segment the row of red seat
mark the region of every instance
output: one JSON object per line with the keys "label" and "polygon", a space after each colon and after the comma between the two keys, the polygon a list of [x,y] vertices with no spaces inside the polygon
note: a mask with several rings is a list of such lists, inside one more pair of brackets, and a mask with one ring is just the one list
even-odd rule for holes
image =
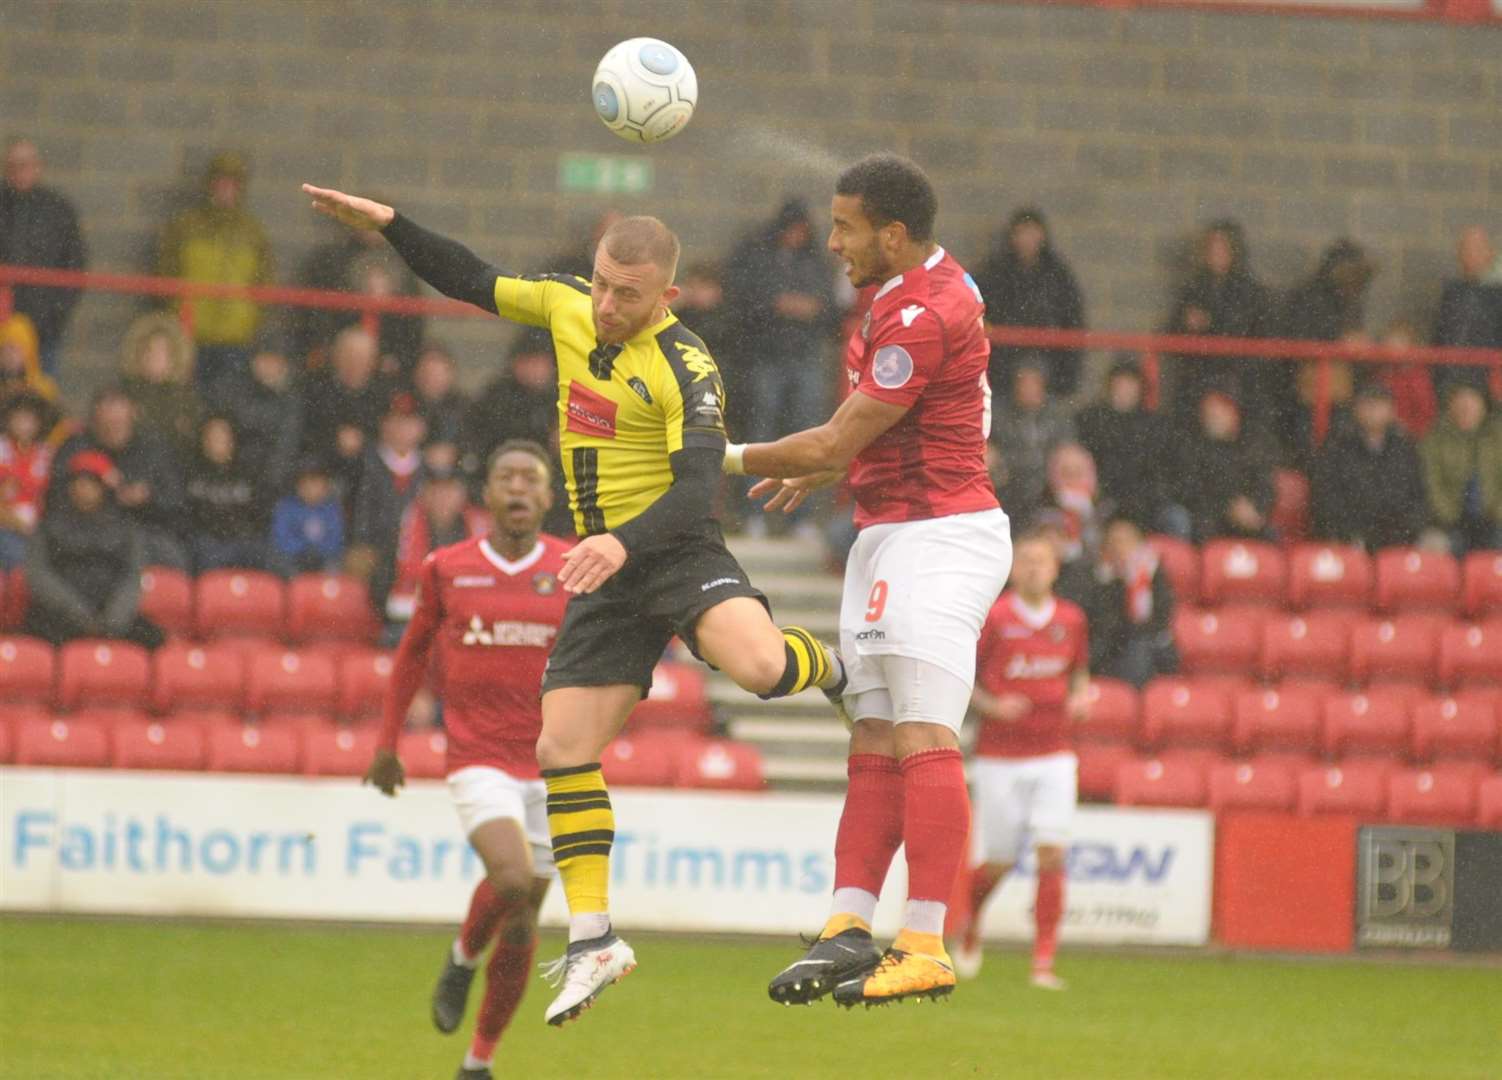
{"label": "row of red seat", "polygon": [[1330,607],[1370,608],[1380,612],[1423,610],[1453,612],[1475,618],[1502,610],[1502,551],[1473,552],[1462,562],[1449,555],[1412,548],[1389,548],[1370,556],[1359,547],[1304,542],[1285,549],[1271,543],[1222,539],[1209,541],[1200,548],[1169,536],[1155,535],[1150,540],[1182,603],[1222,604],[1245,603],[1300,610]]}
{"label": "row of red seat", "polygon": [[[160,714],[208,709],[255,717],[279,712],[332,714],[354,721],[379,713],[392,670],[391,654],[345,643],[292,649],[256,638],[200,644],[173,640],[153,654],[130,643],[96,640],[75,641],[57,649],[36,638],[0,636],[0,701],[72,710],[96,706],[148,709]],[[652,696],[639,709],[638,722],[706,731],[712,721],[704,676],[698,667],[664,662],[656,671]]]}
{"label": "row of red seat", "polygon": [[1387,617],[1371,617],[1351,610],[1333,609],[1288,614],[1237,605],[1217,609],[1183,608],[1176,613],[1173,631],[1185,673],[1257,674],[1266,679],[1293,678],[1359,685],[1371,682],[1405,681],[1450,688],[1502,684],[1502,614],[1479,622],[1456,621],[1442,614],[1408,613]]}
{"label": "row of red seat", "polygon": [[[248,635],[300,642],[330,639],[373,642],[379,627],[364,583],[343,575],[305,574],[286,582],[273,574],[247,570],[213,570],[194,578],[170,568],[152,567],[142,573],[141,612],[171,635],[193,636],[203,640]],[[0,579],[0,631],[21,626],[29,598],[23,573],[19,569]]]}
{"label": "row of red seat", "polygon": [[1502,688],[1481,688],[1438,697],[1409,686],[1379,686],[1356,692],[1289,682],[1275,687],[1255,687],[1240,679],[1171,677],[1154,680],[1139,693],[1130,684],[1108,679],[1094,680],[1090,691],[1093,701],[1089,718],[1078,728],[1081,742],[1115,744],[1139,750],[1204,749],[1214,753],[1336,759],[1366,756],[1423,762],[1457,759],[1502,763]]}
{"label": "row of red seat", "polygon": [[1298,768],[1277,762],[1203,762],[1190,758],[1093,757],[1089,752],[1081,754],[1081,775],[1108,772],[1113,800],[1122,805],[1208,808],[1217,812],[1240,810],[1356,815],[1370,820],[1502,828],[1502,775],[1480,767],[1455,764],[1425,769],[1398,768],[1386,762],[1370,761]]}
{"label": "row of red seat", "polygon": [[[24,718],[0,723],[0,761],[29,766],[84,767],[338,776],[361,776],[369,765],[378,739],[375,730],[313,722],[254,725],[169,722],[140,718],[112,724],[85,718]],[[755,747],[685,731],[657,731],[617,738],[602,759],[608,782],[625,786],[669,786],[753,790],[765,786],[761,762]],[[442,731],[404,732],[398,747],[409,777],[443,778],[446,740]]]}

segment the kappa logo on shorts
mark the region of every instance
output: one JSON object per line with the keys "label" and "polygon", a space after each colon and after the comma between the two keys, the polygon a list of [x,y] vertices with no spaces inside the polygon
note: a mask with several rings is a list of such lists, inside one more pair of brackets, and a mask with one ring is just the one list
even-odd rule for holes
{"label": "kappa logo on shorts", "polygon": [[914,363],[909,352],[900,345],[887,345],[877,350],[872,365],[872,375],[877,385],[885,389],[896,389],[905,385],[910,379],[914,370]]}
{"label": "kappa logo on shorts", "polygon": [[741,584],[741,580],[733,577],[723,577],[709,581],[701,586],[701,592],[706,592],[718,587]]}

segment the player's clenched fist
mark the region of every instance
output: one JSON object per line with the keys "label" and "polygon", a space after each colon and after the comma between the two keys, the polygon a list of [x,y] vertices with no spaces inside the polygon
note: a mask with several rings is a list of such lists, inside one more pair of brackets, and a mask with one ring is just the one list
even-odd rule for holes
{"label": "player's clenched fist", "polygon": [[312,197],[314,209],[351,227],[362,229],[382,229],[394,220],[395,212],[392,207],[364,198],[329,189],[323,189],[306,183],[300,186],[304,193]]}
{"label": "player's clenched fist", "polygon": [[559,581],[569,593],[578,594],[593,593],[623,566],[627,558],[627,552],[623,544],[613,535],[607,533],[589,537],[582,541],[563,556],[564,566],[559,575]]}
{"label": "player's clenched fist", "polygon": [[405,771],[400,758],[393,752],[383,749],[378,749],[369,768],[363,778],[363,782],[373,785],[385,795],[394,797],[398,789],[405,785]]}

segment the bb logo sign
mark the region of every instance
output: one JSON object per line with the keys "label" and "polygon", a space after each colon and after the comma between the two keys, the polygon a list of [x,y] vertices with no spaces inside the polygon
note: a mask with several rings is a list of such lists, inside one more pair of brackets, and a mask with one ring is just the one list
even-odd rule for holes
{"label": "bb logo sign", "polygon": [[1450,830],[1395,827],[1371,827],[1362,829],[1358,838],[1357,899],[1357,944],[1362,946],[1387,947],[1448,948],[1451,941],[1454,900],[1455,837]]}

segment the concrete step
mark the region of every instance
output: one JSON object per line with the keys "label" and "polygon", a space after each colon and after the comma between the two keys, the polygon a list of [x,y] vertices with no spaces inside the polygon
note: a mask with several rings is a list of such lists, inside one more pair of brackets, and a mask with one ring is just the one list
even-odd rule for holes
{"label": "concrete step", "polygon": [[764,753],[783,757],[800,754],[819,756],[836,755],[842,760],[847,752],[849,733],[837,719],[770,718],[765,716],[738,714],[728,719],[727,728],[731,737],[737,740],[756,743]]}
{"label": "concrete step", "polygon": [[773,758],[764,760],[764,773],[770,785],[778,790],[842,793],[847,785],[846,765],[843,757],[833,760],[793,758],[787,759]]}
{"label": "concrete step", "polygon": [[708,696],[712,704],[725,713],[761,713],[782,716],[805,715],[815,717],[833,717],[832,708],[822,695],[813,689],[799,694],[765,701],[742,689],[723,675],[715,674],[708,684]]}
{"label": "concrete step", "polygon": [[822,571],[801,573],[783,571],[755,576],[752,582],[771,598],[777,607],[792,605],[831,610],[837,617],[842,595],[843,578]]}
{"label": "concrete step", "polygon": [[767,538],[755,539],[741,535],[727,537],[727,546],[753,577],[789,572],[813,572],[824,573],[826,569],[826,552],[822,542],[797,537]]}

